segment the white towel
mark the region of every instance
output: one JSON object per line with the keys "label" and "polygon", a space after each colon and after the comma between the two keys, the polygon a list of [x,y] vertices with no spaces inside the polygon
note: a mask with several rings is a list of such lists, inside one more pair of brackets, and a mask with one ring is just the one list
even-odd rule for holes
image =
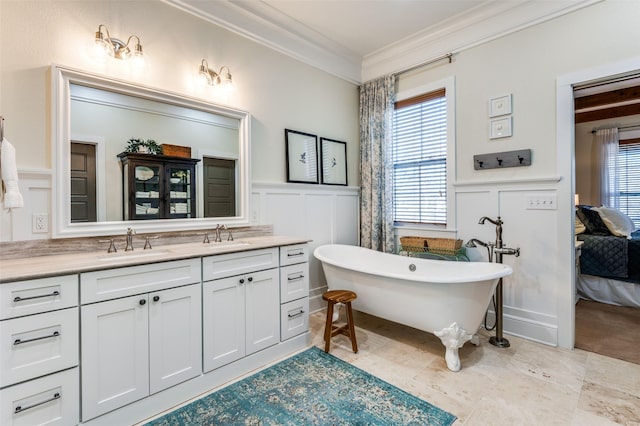
{"label": "white towel", "polygon": [[0,153],[0,168],[4,194],[4,207],[7,209],[20,208],[24,206],[23,198],[19,190],[17,167],[15,156],[15,148],[5,139],[3,138]]}

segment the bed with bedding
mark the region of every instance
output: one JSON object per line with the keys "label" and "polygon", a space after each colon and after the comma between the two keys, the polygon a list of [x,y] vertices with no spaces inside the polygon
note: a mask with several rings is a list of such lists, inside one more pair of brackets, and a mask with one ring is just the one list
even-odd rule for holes
{"label": "bed with bedding", "polygon": [[577,235],[577,239],[583,242],[580,259],[580,273],[577,280],[576,289],[579,296],[583,298],[609,304],[635,307],[640,308],[640,230],[635,230],[635,225],[627,216],[616,210],[604,207],[578,206],[577,215],[580,223],[584,225],[584,232]]}

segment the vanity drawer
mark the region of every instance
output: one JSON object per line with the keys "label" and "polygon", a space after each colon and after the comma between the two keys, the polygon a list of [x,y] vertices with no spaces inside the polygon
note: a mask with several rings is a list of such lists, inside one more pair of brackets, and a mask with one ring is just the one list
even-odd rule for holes
{"label": "vanity drawer", "polygon": [[85,304],[118,298],[185,285],[201,282],[201,266],[200,259],[187,259],[182,260],[111,269],[85,273],[80,274],[80,292],[81,304]]}
{"label": "vanity drawer", "polygon": [[78,307],[46,313],[13,319],[0,322],[0,335],[3,339],[0,343],[0,388],[16,383],[78,365],[79,332]]}
{"label": "vanity drawer", "polygon": [[79,423],[79,378],[78,367],[16,385],[0,390],[0,424],[4,426],[43,425],[75,425]]}
{"label": "vanity drawer", "polygon": [[67,275],[63,276],[5,283],[0,284],[0,320],[34,314],[76,306],[78,302],[78,275]]}
{"label": "vanity drawer", "polygon": [[280,289],[281,303],[285,303],[308,296],[309,288],[309,267],[308,263],[301,263],[299,264],[291,265],[280,268]]}
{"label": "vanity drawer", "polygon": [[222,278],[263,270],[275,268],[279,266],[278,248],[271,248],[269,249],[264,249],[245,251],[225,254],[210,256],[203,258],[203,281],[207,281]]}
{"label": "vanity drawer", "polygon": [[297,300],[281,305],[281,342],[308,331],[309,327],[309,301],[308,297]]}
{"label": "vanity drawer", "polygon": [[309,256],[309,250],[307,244],[297,244],[288,246],[280,247],[280,265],[283,266],[306,262],[308,262]]}

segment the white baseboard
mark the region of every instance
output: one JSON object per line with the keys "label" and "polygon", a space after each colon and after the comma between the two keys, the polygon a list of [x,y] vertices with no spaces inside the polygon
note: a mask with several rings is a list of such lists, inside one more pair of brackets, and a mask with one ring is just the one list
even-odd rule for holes
{"label": "white baseboard", "polygon": [[[504,307],[503,312],[503,333],[506,335],[511,335],[551,346],[558,346],[558,328],[556,324],[555,317],[530,311],[509,307]],[[495,315],[494,311],[490,310],[487,315],[487,324],[490,326],[495,324]]]}

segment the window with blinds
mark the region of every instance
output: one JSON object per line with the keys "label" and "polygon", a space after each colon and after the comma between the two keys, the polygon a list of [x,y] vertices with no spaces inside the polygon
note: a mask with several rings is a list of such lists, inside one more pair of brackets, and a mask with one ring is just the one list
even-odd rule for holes
{"label": "window with blinds", "polygon": [[394,219],[396,223],[446,224],[447,218],[447,104],[444,88],[439,90],[397,102],[395,106],[392,153],[393,157],[393,185]]}
{"label": "window with blinds", "polygon": [[634,222],[636,226],[640,226],[640,142],[622,143],[619,145],[618,160],[618,166],[619,174],[618,178],[619,190],[619,210],[627,214]]}

